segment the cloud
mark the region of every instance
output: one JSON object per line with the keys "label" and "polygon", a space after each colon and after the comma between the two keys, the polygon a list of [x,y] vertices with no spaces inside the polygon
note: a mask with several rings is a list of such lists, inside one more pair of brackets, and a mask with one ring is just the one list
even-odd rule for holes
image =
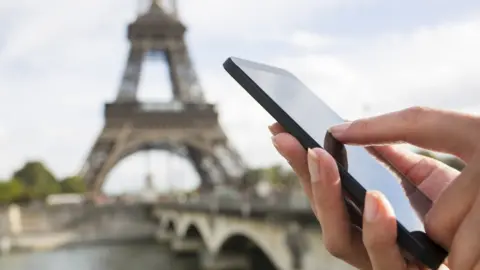
{"label": "cloud", "polygon": [[[2,139],[2,144],[0,173],[1,177],[8,177],[13,170],[21,166],[25,159],[41,159],[46,161],[55,172],[62,176],[73,173],[79,165],[80,159],[102,122],[99,110],[116,85],[115,62],[121,52],[123,44],[112,42],[117,34],[119,40],[123,40],[122,26],[119,22],[117,33],[112,27],[110,33],[97,36],[96,27],[107,25],[112,20],[105,16],[113,2],[84,1],[72,3],[50,0],[39,5],[25,1],[4,1],[1,8],[8,16],[2,17],[2,23],[10,30],[0,33],[0,38],[3,44],[0,48],[0,95],[2,102],[0,109],[2,119],[0,128],[6,131]],[[120,10],[117,20],[122,18]]]}
{"label": "cloud", "polygon": [[[181,14],[190,29],[187,37],[196,69],[209,100],[218,103],[221,123],[232,142],[250,165],[266,165],[283,161],[272,147],[267,126],[274,120],[221,69],[221,61],[228,55],[237,53],[243,56],[288,68],[301,78],[336,110],[346,117],[358,117],[367,103],[372,107],[371,113],[382,112],[420,103],[435,106],[472,110],[479,108],[478,73],[480,61],[477,49],[480,44],[478,16],[427,27],[418,26],[412,30],[379,36],[337,36],[333,30],[326,33],[317,29],[318,16],[335,17],[336,12],[374,3],[375,1],[332,0],[312,1],[271,0],[263,1],[185,0],[180,2]],[[28,158],[43,159],[60,177],[77,171],[103,124],[103,103],[114,98],[123,71],[128,45],[125,36],[125,25],[134,17],[135,5],[130,0],[76,1],[44,0],[41,4],[25,0],[0,2],[0,21],[4,27],[0,31],[0,116],[0,160],[0,177],[6,177]],[[141,158],[123,163],[109,176],[119,182],[109,184],[113,190],[141,185],[134,178],[144,172]],[[140,96],[153,97],[156,91],[163,91],[165,82],[156,87],[151,86]],[[147,70],[145,78],[157,83],[166,77]]]}
{"label": "cloud", "polygon": [[[477,74],[480,69],[480,56],[477,52],[480,42],[480,20],[475,18],[428,27],[422,27],[409,32],[380,36],[372,40],[357,40],[335,39],[335,42],[344,42],[336,52],[322,52],[324,44],[320,42],[305,52],[304,45],[298,42],[298,36],[308,36],[310,40],[323,40],[325,36],[302,32],[292,36],[292,43],[298,46],[290,55],[271,57],[267,63],[285,68],[291,71],[303,81],[320,97],[344,118],[352,119],[367,115],[381,113],[416,105],[421,105],[467,111],[474,113],[480,108],[480,79]],[[250,163],[266,165],[282,161],[270,145],[266,128],[273,120],[252,98],[231,79],[225,81],[221,75],[211,74],[203,77],[206,85],[219,106],[227,131],[242,153]],[[311,46],[315,41],[306,43]]]}
{"label": "cloud", "polygon": [[334,45],[335,41],[332,37],[324,36],[305,31],[301,31],[297,32],[294,32],[290,40],[293,45],[299,47],[299,48],[312,49],[317,49],[327,48]]}
{"label": "cloud", "polygon": [[[473,105],[468,103],[476,99],[480,101],[480,80],[477,75],[480,68],[480,55],[476,52],[480,42],[480,21],[478,17],[474,19],[443,24],[435,27],[427,27],[419,29],[408,35],[393,35],[383,39],[373,46],[371,50],[362,52],[363,58],[359,57],[359,61],[355,63],[358,69],[373,82],[372,88],[379,93],[383,92],[381,101],[387,102],[392,97],[399,106],[408,103],[421,103],[427,105],[456,108]],[[367,63],[368,60],[369,64],[366,68],[362,63]],[[398,98],[402,99],[399,105]]]}
{"label": "cloud", "polygon": [[220,116],[220,122],[231,142],[250,166],[264,166],[280,160],[274,151],[270,138],[270,134],[267,128],[274,121],[272,117],[264,111],[262,107],[253,100],[230,76],[223,72],[225,74],[209,73],[211,74],[204,73],[203,82],[205,89],[209,89],[209,99],[217,106]]}
{"label": "cloud", "polygon": [[392,110],[414,105],[422,105],[454,109],[459,109],[470,106],[480,105],[480,79],[477,74],[480,69],[480,56],[477,52],[480,42],[480,20],[476,17],[460,21],[446,23],[430,27],[421,27],[411,32],[385,35],[372,40],[347,40],[351,45],[333,53],[311,53],[290,57],[280,57],[279,64],[294,71],[308,83],[319,95],[341,111],[347,114],[359,109],[359,103],[370,104],[378,112]]}
{"label": "cloud", "polygon": [[247,42],[257,40],[279,39],[298,25],[308,23],[317,16],[343,8],[350,8],[372,3],[372,0],[298,0],[294,1],[288,0],[265,0],[261,1],[253,0],[234,1],[214,0],[196,1],[198,0],[189,0],[187,1],[180,1],[181,16],[196,34],[208,37],[213,36],[216,38],[221,37],[225,39],[242,40],[242,42]]}
{"label": "cloud", "polygon": [[112,5],[113,1],[104,1],[97,3],[94,1],[81,1],[73,2],[49,0],[51,1],[44,1],[41,6],[34,5],[30,6],[30,4],[23,6],[21,0],[16,7],[10,7],[10,26],[15,29],[10,34],[0,54],[1,61],[16,60],[19,58],[34,57],[48,46],[53,46],[52,49],[77,41],[100,25],[105,21],[112,20],[108,17],[109,9]]}

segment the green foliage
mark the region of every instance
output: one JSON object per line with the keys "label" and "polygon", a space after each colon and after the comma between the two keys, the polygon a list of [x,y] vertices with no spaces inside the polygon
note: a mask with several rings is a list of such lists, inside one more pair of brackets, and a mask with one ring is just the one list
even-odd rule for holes
{"label": "green foliage", "polygon": [[60,183],[62,193],[82,193],[86,192],[86,187],[84,182],[82,178],[78,176],[71,176],[69,177],[68,177],[62,181]]}
{"label": "green foliage", "polygon": [[[77,176],[70,176],[58,182],[52,172],[39,161],[29,161],[20,169],[15,172],[9,181],[0,181],[0,203],[9,203],[26,199],[43,199],[51,194],[62,193],[84,193],[86,189],[83,179]],[[267,168],[258,168],[250,169],[245,175],[244,182],[245,186],[254,186],[260,181],[267,181],[276,189],[288,189],[299,186],[298,178],[294,172],[290,169],[285,168],[279,165],[275,165]],[[462,161],[454,157],[440,157],[429,151],[423,150],[418,150],[419,154],[439,160],[450,166],[459,170],[463,169],[465,165]]]}
{"label": "green foliage", "polygon": [[13,177],[18,179],[27,187],[27,191],[30,197],[36,199],[42,199],[51,194],[60,193],[61,189],[60,184],[56,181],[55,177],[41,162],[37,161],[32,161],[26,163],[22,168],[14,173]]}
{"label": "green foliage", "polygon": [[298,179],[295,173],[291,170],[283,167],[279,165],[275,165],[267,168],[257,168],[249,170],[246,175],[246,179],[247,185],[254,185],[260,181],[266,181],[271,184],[275,188],[281,189],[284,188],[289,188],[294,186],[298,184]]}
{"label": "green foliage", "polygon": [[13,177],[18,179],[24,184],[28,186],[33,186],[39,181],[55,181],[55,177],[41,162],[37,161],[30,161],[25,164],[22,168],[14,172]]}
{"label": "green foliage", "polygon": [[25,196],[26,189],[22,182],[17,179],[14,178],[8,181],[0,181],[0,203],[7,203],[18,200]]}
{"label": "green foliage", "polygon": [[67,177],[62,181],[58,181],[50,170],[38,161],[29,161],[21,168],[13,173],[13,175],[11,179],[7,181],[0,181],[0,203],[2,204],[23,201],[45,199],[48,195],[62,193],[84,193],[86,188],[82,178],[75,176]]}
{"label": "green foliage", "polygon": [[253,186],[257,184],[262,178],[262,175],[263,169],[259,168],[253,168],[255,169],[250,169],[245,173],[244,178],[244,185],[247,187]]}

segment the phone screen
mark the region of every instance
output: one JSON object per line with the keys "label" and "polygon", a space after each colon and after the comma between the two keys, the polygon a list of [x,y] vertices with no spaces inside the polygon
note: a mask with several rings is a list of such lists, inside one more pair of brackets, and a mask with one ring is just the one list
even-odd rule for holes
{"label": "phone screen", "polygon": [[331,109],[306,86],[292,74],[284,70],[235,58],[231,58],[233,62],[253,81],[261,88],[270,99],[275,103],[323,148],[327,150],[348,173],[367,190],[376,190],[381,192],[387,197],[393,208],[398,221],[410,232],[418,231],[425,232],[422,219],[431,206],[431,201],[409,181],[397,173],[394,168],[388,168],[378,160],[362,146],[353,146],[340,144],[331,136],[328,130],[331,126],[345,122],[342,118]]}

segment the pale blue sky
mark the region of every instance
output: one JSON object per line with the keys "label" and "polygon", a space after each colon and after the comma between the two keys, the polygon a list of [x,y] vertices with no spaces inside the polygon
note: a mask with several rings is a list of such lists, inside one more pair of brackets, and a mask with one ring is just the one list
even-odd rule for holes
{"label": "pale blue sky", "polygon": [[[234,144],[251,165],[268,165],[281,160],[273,150],[266,126],[272,119],[243,92],[221,67],[223,60],[231,54],[288,68],[300,77],[328,103],[346,117],[352,118],[414,105],[426,105],[480,113],[480,1],[453,1],[321,0],[180,0],[180,14],[189,27],[187,39],[195,66],[209,100],[219,103],[222,123]],[[125,37],[125,25],[135,17],[136,0],[85,0],[81,1],[49,0],[0,0],[0,161],[0,177],[6,177],[27,159],[43,159],[58,176],[75,173],[80,167],[89,148],[102,126],[103,103],[114,98],[122,72],[128,46]],[[145,155],[136,155],[120,164],[109,176],[106,189],[117,192],[141,188],[145,166]],[[197,180],[183,160],[168,160],[171,171],[167,174],[161,165],[167,163],[159,153],[152,158],[158,188],[167,187],[162,176],[175,174],[176,186],[191,185]],[[147,64],[140,98],[160,98],[168,96],[165,69],[159,64]],[[362,108],[367,102],[372,109],[363,113]]]}

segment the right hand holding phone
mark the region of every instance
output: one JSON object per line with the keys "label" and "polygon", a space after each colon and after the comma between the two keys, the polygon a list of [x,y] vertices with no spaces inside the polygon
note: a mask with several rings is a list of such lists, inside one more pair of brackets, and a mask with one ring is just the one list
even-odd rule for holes
{"label": "right hand holding phone", "polygon": [[[452,112],[415,107],[409,109],[347,123],[334,127],[330,131],[336,139],[346,144],[359,144],[374,148],[378,153],[409,179],[434,202],[432,207],[425,218],[426,231],[430,238],[450,252],[446,264],[451,269],[480,269],[480,150],[480,117]],[[374,191],[367,192],[363,221],[363,234],[351,226],[342,195],[340,179],[335,161],[325,150],[318,148],[306,151],[294,137],[284,131],[278,123],[269,127],[273,135],[272,140],[279,153],[287,160],[300,179],[314,212],[322,227],[324,244],[331,254],[360,269],[386,270],[421,269],[420,266],[406,264],[396,243],[396,222],[395,215],[389,203],[381,193]],[[462,159],[467,165],[461,173],[439,161],[390,145],[399,141],[436,151],[452,154]]]}

